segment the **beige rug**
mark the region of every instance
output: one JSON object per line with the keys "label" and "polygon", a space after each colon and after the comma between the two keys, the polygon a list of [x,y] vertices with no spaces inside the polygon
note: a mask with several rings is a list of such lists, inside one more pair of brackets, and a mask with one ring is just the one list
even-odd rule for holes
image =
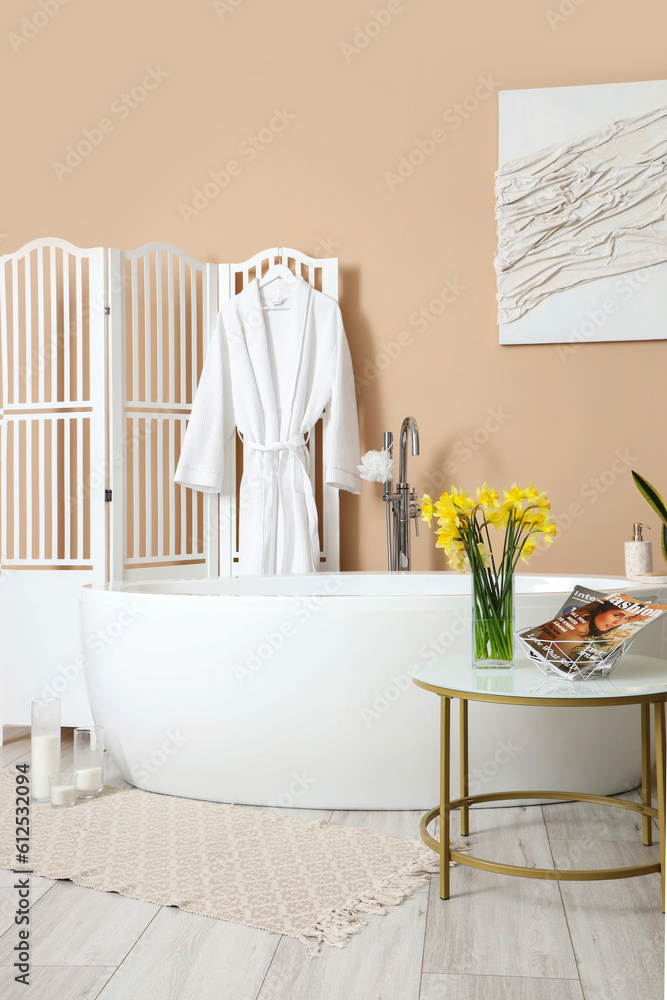
{"label": "beige rug", "polygon": [[[48,803],[31,805],[30,867],[36,875],[70,880],[76,884],[239,923],[296,938],[316,955],[323,943],[341,948],[365,923],[362,913],[385,913],[385,907],[398,904],[424,882],[429,872],[438,871],[438,859],[421,841],[378,834],[367,830],[286,817],[262,810],[109,787],[100,796],[67,809],[53,809]],[[15,771],[0,771],[0,868],[17,868],[14,845]]]}

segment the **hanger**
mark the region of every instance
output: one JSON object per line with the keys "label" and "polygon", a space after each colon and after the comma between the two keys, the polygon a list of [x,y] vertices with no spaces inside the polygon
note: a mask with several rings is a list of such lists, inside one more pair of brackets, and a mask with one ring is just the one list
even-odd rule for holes
{"label": "hanger", "polygon": [[[258,284],[261,289],[276,279],[280,278],[290,283],[294,283],[296,280],[295,276],[287,266],[281,263],[273,263],[269,268],[264,276],[259,280]],[[282,259],[282,247],[279,247],[277,256]]]}
{"label": "hanger", "polygon": [[[258,282],[258,287],[263,288],[275,280],[280,279],[290,285],[296,284],[296,277],[286,265],[281,263],[273,263],[269,268],[266,273]],[[269,301],[263,305],[263,309],[280,309],[289,310],[291,307],[290,303],[286,304],[284,298],[280,299],[279,292],[276,291],[275,302]],[[282,247],[279,247],[277,256],[282,259]]]}

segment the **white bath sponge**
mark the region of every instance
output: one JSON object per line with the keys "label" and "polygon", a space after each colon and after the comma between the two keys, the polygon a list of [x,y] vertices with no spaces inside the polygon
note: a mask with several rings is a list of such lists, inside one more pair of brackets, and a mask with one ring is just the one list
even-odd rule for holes
{"label": "white bath sponge", "polygon": [[390,455],[388,450],[376,451],[378,450],[372,450],[365,453],[361,459],[361,463],[358,467],[361,478],[371,482],[384,483],[393,479],[395,461]]}

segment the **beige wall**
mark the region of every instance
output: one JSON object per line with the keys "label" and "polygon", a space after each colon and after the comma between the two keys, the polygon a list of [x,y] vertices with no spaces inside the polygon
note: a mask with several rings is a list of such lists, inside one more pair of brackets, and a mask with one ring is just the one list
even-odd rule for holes
{"label": "beige wall", "polygon": [[[563,360],[554,346],[498,347],[495,320],[493,185],[497,138],[497,90],[663,78],[667,8],[656,0],[564,0],[559,16],[557,0],[515,0],[511,4],[391,0],[392,19],[364,47],[352,52],[356,29],[388,6],[386,0],[276,3],[260,0],[182,2],[71,0],[56,11],[58,0],[45,0],[48,20],[36,0],[3,6],[3,193],[0,210],[3,253],[39,236],[60,236],[78,245],[133,247],[155,239],[173,242],[201,260],[241,260],[270,245],[289,245],[320,256],[339,255],[342,269],[341,302],[356,372],[372,376],[376,357],[405,330],[399,356],[358,392],[363,450],[380,446],[383,428],[398,431],[402,417],[411,412],[421,424],[422,454],[409,465],[411,482],[423,487],[445,468],[444,479],[469,487],[484,479],[499,485],[530,479],[551,495],[556,515],[579,503],[578,517],[534,567],[553,572],[620,572],[633,519],[649,520],[660,566],[658,526],[635,491],[627,466],[614,461],[617,450],[667,493],[664,428],[666,343],[582,345]],[[343,568],[372,569],[384,567],[384,513],[378,487],[366,485],[363,497],[342,499]],[[187,222],[178,206],[192,204],[193,192],[233,159],[239,164],[226,189]],[[384,175],[437,127],[443,140],[411,177],[392,185]],[[419,333],[409,317],[437,297],[446,281],[463,290]],[[102,119],[108,120],[98,146],[68,173],[55,166]],[[129,108],[122,96],[141,84],[149,66],[166,74],[138,104]],[[482,77],[493,90],[465,120],[456,116],[455,105],[474,94]],[[414,549],[417,569],[443,566],[425,531]],[[273,125],[270,142],[251,160],[244,140]],[[466,455],[465,437],[476,435],[488,441]],[[495,431],[483,431],[492,410],[501,414]],[[277,107],[292,116],[286,124],[273,116]]]}

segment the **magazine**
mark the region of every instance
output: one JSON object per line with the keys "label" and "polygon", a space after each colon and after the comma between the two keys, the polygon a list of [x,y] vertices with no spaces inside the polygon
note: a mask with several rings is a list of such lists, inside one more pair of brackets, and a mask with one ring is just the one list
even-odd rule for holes
{"label": "magazine", "polygon": [[520,636],[525,646],[565,673],[608,669],[608,664],[623,652],[641,629],[667,612],[667,606],[641,601],[623,593],[603,594],[577,585],[555,618],[535,628],[522,630]]}

